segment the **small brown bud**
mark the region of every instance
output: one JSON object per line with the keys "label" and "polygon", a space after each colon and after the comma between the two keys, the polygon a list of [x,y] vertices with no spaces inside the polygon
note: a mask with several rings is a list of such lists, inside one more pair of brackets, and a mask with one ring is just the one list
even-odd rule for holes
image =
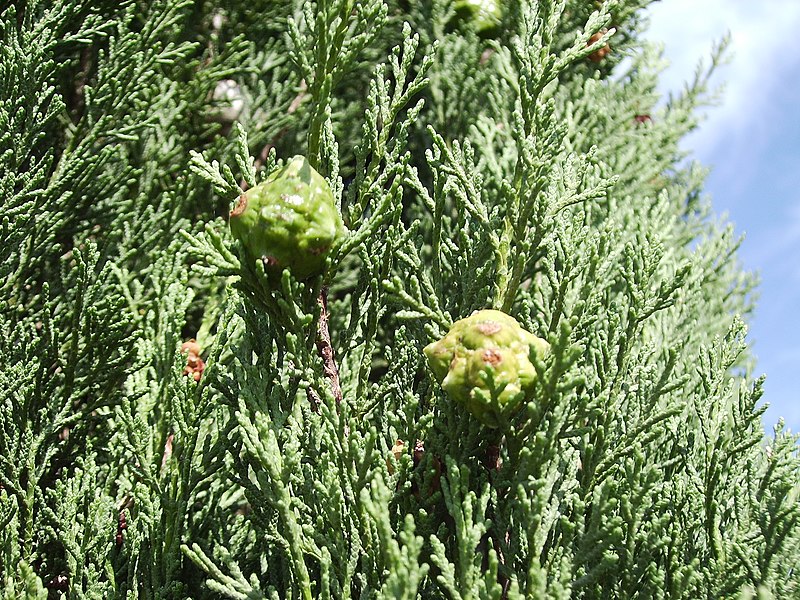
{"label": "small brown bud", "polygon": [[[611,48],[609,44],[605,44],[588,56],[588,59],[596,63],[600,62],[611,52]],[[600,41],[607,32],[608,31],[604,29],[592,35],[587,45],[590,46]]]}
{"label": "small brown bud", "polygon": [[117,531],[115,540],[117,548],[121,548],[123,544],[124,540],[124,532],[128,527],[126,518],[125,509],[123,508],[119,513]]}
{"label": "small brown bud", "polygon": [[202,349],[195,339],[190,339],[182,344],[181,349],[181,353],[188,354],[187,359],[187,363],[182,374],[191,376],[195,381],[199,381],[206,365],[200,356]]}
{"label": "small brown bud", "polygon": [[395,461],[399,461],[403,454],[405,449],[405,445],[403,441],[398,439],[393,446],[391,450],[392,454],[395,457],[393,462],[388,456],[387,459],[387,465],[388,471],[390,475],[394,474],[394,463]]}
{"label": "small brown bud", "polygon": [[202,350],[200,346],[194,338],[182,343],[181,350],[182,353],[187,353],[196,355],[200,355]]}

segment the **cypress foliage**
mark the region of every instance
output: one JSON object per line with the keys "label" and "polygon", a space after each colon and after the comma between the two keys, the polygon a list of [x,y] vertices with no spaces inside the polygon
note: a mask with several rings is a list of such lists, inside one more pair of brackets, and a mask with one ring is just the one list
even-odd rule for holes
{"label": "cypress foliage", "polygon": [[[713,100],[708,78],[725,54],[722,44],[682,92],[661,103],[656,88],[660,51],[638,37],[646,25],[646,0],[497,0],[480,13],[461,1],[325,0],[174,1],[29,0],[0,8],[0,584],[7,598],[349,598],[788,598],[800,595],[797,439],[779,424],[765,436],[760,392],[745,339],[755,280],[736,262],[737,239],[702,194],[705,169],[684,159],[678,141],[697,125],[696,109]],[[347,231],[326,251],[326,273],[301,279],[249,256],[226,222],[243,192],[260,184],[297,154],[325,178]],[[550,346],[524,364],[533,377],[499,427],[489,427],[444,392],[422,353],[457,321],[483,308],[504,311]],[[492,370],[479,374],[496,402]]]}

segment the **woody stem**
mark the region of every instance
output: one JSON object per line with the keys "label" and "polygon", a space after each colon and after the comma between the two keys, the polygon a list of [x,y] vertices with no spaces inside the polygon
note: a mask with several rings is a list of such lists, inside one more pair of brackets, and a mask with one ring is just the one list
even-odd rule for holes
{"label": "woody stem", "polygon": [[327,289],[323,287],[320,292],[318,301],[321,307],[318,325],[318,334],[316,340],[316,344],[317,350],[323,362],[323,370],[326,377],[329,381],[332,392],[337,405],[341,403],[343,397],[340,383],[338,367],[335,360],[328,323],[329,315],[327,305]]}

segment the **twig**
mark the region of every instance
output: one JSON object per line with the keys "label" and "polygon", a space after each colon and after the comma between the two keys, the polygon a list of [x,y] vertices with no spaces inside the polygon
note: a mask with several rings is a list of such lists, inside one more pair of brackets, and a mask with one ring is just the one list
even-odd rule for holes
{"label": "twig", "polygon": [[318,334],[316,340],[316,346],[319,354],[323,361],[323,369],[325,376],[329,379],[332,392],[337,406],[341,403],[343,397],[340,385],[339,372],[336,364],[329,330],[328,321],[329,315],[327,305],[327,291],[324,287],[320,292],[318,302],[320,303],[321,309],[318,325]]}
{"label": "twig", "polygon": [[500,454],[500,445],[499,444],[491,444],[487,446],[485,465],[489,471],[499,471],[502,465]]}
{"label": "twig", "polygon": [[72,105],[73,117],[76,123],[79,121],[83,114],[85,107],[85,89],[92,66],[92,49],[89,45],[81,49],[80,60],[80,70],[77,75],[72,97]]}
{"label": "twig", "polygon": [[306,388],[306,394],[307,398],[311,405],[312,409],[314,413],[319,413],[319,407],[322,401],[318,393],[310,386]]}

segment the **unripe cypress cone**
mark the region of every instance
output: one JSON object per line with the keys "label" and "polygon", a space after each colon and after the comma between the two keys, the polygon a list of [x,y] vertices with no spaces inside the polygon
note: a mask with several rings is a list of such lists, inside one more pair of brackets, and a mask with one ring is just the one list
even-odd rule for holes
{"label": "unripe cypress cone", "polygon": [[241,195],[237,204],[230,214],[230,226],[233,236],[242,242],[246,260],[251,262],[261,259],[270,278],[278,280],[283,269],[289,269],[296,278],[300,280],[323,274],[328,256],[335,242],[344,236],[345,230],[328,183],[302,156],[295,156],[283,167],[275,171],[264,181]]}
{"label": "unripe cypress cone", "polygon": [[487,309],[475,312],[470,316],[455,322],[443,338],[425,347],[424,351],[431,369],[444,390],[451,399],[465,406],[472,415],[489,427],[499,427],[531,392],[537,373],[530,359],[532,353],[540,357],[549,352],[550,345],[544,340],[523,329],[514,318],[500,311]]}

